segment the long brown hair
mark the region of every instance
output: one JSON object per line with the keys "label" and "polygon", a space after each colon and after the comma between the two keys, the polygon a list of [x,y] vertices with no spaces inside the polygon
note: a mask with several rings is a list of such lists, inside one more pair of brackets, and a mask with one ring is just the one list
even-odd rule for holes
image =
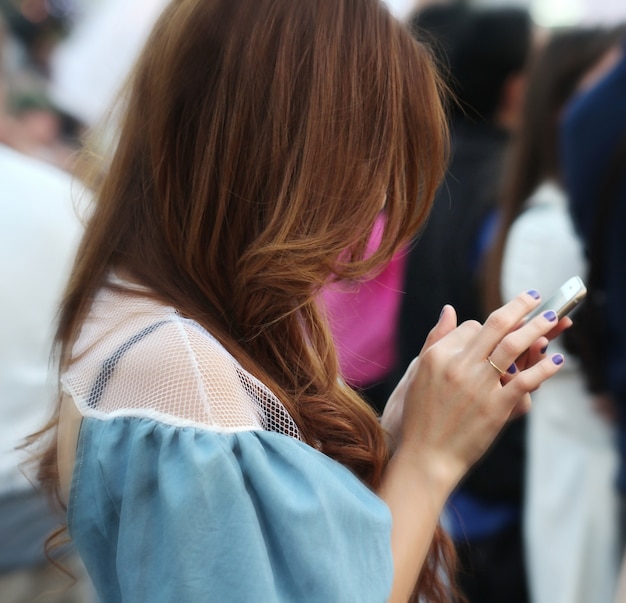
{"label": "long brown hair", "polygon": [[[71,362],[71,345],[95,295],[111,269],[121,270],[150,289],[154,295],[209,329],[247,369],[275,392],[299,426],[304,439],[355,472],[368,485],[377,489],[389,455],[384,434],[372,410],[353,392],[340,383],[334,346],[316,300],[319,290],[332,279],[360,278],[382,267],[424,222],[443,172],[447,150],[447,131],[440,83],[428,53],[378,0],[178,0],[169,5],[156,25],[129,82],[115,151],[95,192],[96,201],[63,302],[57,336],[62,368]],[[432,601],[448,600],[439,566],[454,563],[448,539],[438,530],[417,590]],[[371,257],[365,255],[366,246],[383,202],[386,218],[381,245]],[[56,488],[52,445],[42,466],[43,481]]]}
{"label": "long brown hair", "polygon": [[493,243],[486,257],[483,290],[486,314],[501,305],[501,273],[503,256],[509,231],[513,223],[523,210],[528,199],[542,182],[549,180],[559,183],[561,178],[558,132],[559,114],[575,90],[581,78],[605,52],[623,37],[624,26],[614,28],[592,27],[577,27],[554,30],[545,46],[538,51],[530,70],[522,116],[521,126],[509,154],[499,210],[499,220]]}

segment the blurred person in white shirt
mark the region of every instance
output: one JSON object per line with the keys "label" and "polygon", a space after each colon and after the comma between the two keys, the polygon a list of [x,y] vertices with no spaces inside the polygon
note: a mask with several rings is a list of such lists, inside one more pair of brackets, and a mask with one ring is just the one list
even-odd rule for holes
{"label": "blurred person in white shirt", "polygon": [[18,446],[46,420],[56,394],[54,370],[50,363],[55,316],[72,258],[83,229],[74,208],[72,179],[67,173],[22,153],[7,145],[15,133],[6,131],[2,98],[0,93],[0,293],[2,301],[0,317],[0,535],[0,602],[5,603],[87,603],[92,600],[91,587],[82,576],[82,568],[71,553],[60,561],[79,581],[68,589],[72,582],[57,571],[47,559],[44,550],[44,542],[58,523],[45,498],[32,484],[33,477],[23,465],[27,456]]}

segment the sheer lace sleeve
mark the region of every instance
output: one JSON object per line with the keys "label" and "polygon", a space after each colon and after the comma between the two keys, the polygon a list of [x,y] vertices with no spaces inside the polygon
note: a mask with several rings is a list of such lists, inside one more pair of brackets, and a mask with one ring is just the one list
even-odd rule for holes
{"label": "sheer lace sleeve", "polygon": [[96,299],[73,350],[73,361],[62,377],[62,384],[84,416],[108,417],[132,415],[150,417],[178,425],[197,425],[227,432],[256,429],[275,431],[300,439],[298,428],[277,397],[260,381],[245,371],[214,337],[194,321],[181,317],[175,310],[129,290],[103,289]]}

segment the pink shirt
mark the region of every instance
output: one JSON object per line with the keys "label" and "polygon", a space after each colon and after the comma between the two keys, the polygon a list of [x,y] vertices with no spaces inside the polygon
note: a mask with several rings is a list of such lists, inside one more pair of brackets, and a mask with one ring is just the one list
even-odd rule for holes
{"label": "pink shirt", "polygon": [[[396,360],[395,343],[395,336],[403,289],[405,266],[407,255],[404,250],[397,253],[381,274],[369,281],[333,284],[323,291],[322,298],[328,314],[331,328],[337,348],[342,376],[348,384],[358,387],[366,387],[385,377],[393,368]],[[368,252],[373,251],[379,245],[382,233],[382,216],[374,231],[368,247]]]}

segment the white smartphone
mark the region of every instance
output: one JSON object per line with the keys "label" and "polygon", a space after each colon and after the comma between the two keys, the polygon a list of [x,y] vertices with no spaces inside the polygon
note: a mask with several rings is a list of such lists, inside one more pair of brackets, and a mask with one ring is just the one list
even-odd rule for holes
{"label": "white smartphone", "polygon": [[575,308],[584,298],[587,292],[586,287],[582,280],[579,276],[574,276],[564,283],[557,292],[543,303],[526,317],[527,321],[548,310],[552,310],[556,312],[559,320],[565,316]]}

